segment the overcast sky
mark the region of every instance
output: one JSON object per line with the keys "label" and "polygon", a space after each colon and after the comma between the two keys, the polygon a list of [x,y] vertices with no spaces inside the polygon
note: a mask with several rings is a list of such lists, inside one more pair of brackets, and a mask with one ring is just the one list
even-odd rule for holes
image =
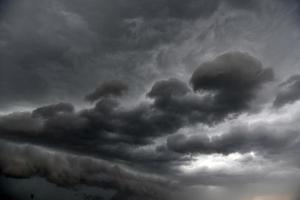
{"label": "overcast sky", "polygon": [[296,200],[300,199],[296,191],[300,183],[300,10],[300,2],[295,0],[80,0],[0,0],[0,194],[0,198],[13,198],[23,200],[31,198],[45,200],[55,199],[160,200],[243,200],[262,195],[267,195]]}

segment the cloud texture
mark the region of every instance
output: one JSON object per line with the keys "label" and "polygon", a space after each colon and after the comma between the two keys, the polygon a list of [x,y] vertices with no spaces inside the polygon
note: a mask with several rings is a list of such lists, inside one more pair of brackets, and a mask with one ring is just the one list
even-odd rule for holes
{"label": "cloud texture", "polygon": [[[203,199],[217,199],[222,196],[231,200],[241,198],[233,195],[246,188],[256,193],[255,184],[263,184],[263,192],[267,193],[267,185],[290,192],[297,185],[300,174],[299,143],[300,96],[299,59],[300,52],[299,2],[292,0],[287,1],[255,0],[244,2],[236,0],[152,0],[103,0],[71,1],[63,0],[13,0],[0,2],[0,175],[29,180],[37,176],[57,185],[71,190],[74,186],[83,185],[115,191],[111,200],[160,200],[174,200],[178,197],[192,200],[199,196]],[[224,195],[216,196],[228,191],[228,197]],[[191,191],[197,188],[196,195]]]}

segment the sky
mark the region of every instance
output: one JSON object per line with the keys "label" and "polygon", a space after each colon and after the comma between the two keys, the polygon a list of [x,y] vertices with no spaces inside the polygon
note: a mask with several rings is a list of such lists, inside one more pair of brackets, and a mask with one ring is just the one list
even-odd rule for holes
{"label": "sky", "polygon": [[298,200],[300,196],[297,191],[300,184],[300,18],[300,2],[295,0],[86,0],[0,0],[0,199],[79,200],[267,200]]}

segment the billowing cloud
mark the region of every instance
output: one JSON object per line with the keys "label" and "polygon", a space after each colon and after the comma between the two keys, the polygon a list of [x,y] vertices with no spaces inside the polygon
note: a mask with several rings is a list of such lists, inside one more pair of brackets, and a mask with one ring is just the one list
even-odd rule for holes
{"label": "billowing cloud", "polygon": [[[214,138],[217,140],[210,143],[208,138],[195,137],[187,138],[176,135],[169,137],[167,149],[157,147],[157,140],[173,134],[183,128],[197,124],[210,125],[219,123],[230,117],[232,113],[247,113],[249,108],[245,106],[243,109],[234,107],[223,109],[224,103],[220,98],[227,95],[233,95],[237,103],[243,105],[255,99],[255,94],[261,88],[263,83],[272,78],[272,70],[264,70],[260,62],[246,54],[236,52],[223,55],[210,63],[205,63],[193,73],[191,80],[193,88],[183,81],[175,78],[156,81],[146,94],[151,101],[140,102],[136,105],[126,107],[119,99],[113,97],[121,95],[127,90],[127,86],[118,81],[110,81],[101,85],[92,93],[88,95],[88,99],[96,102],[95,107],[74,111],[73,105],[68,103],[59,103],[38,108],[30,112],[9,115],[13,120],[4,120],[9,117],[4,115],[1,119],[7,123],[0,127],[3,131],[0,133],[3,138],[25,141],[36,144],[98,156],[112,160],[122,160],[129,163],[133,162],[149,171],[155,164],[158,171],[168,168],[174,168],[170,163],[179,163],[175,166],[187,160],[182,154],[197,151],[197,147],[207,153],[212,153],[224,151],[230,152],[235,146],[223,144],[223,138]],[[236,148],[247,146],[249,142],[260,142],[261,136],[250,138],[244,138],[242,129],[240,134],[233,134],[224,139],[228,143],[236,139]],[[235,94],[231,89],[233,82],[226,80],[233,76],[238,79],[245,73],[250,71],[253,77],[246,80],[241,79],[240,84],[244,92]],[[14,129],[6,127],[16,127],[16,120],[19,120],[19,115],[26,115],[25,119],[35,126],[35,130],[22,128]],[[204,80],[208,80],[208,91],[196,90],[196,77],[198,82]],[[225,77],[214,75],[214,69],[202,67],[216,62],[218,69],[222,70]],[[247,71],[239,70],[240,64],[246,64]],[[213,86],[213,81],[220,82],[225,81],[224,84]],[[232,62],[237,64],[232,66]],[[245,151],[250,150],[245,147]],[[226,85],[227,81],[231,83]],[[29,126],[29,123],[23,123]]]}
{"label": "billowing cloud", "polygon": [[66,187],[70,187],[82,184],[99,187],[107,189],[113,189],[118,191],[113,199],[124,198],[140,198],[144,197],[147,199],[167,199],[169,190],[172,188],[172,182],[153,176],[140,173],[140,174],[134,172],[117,165],[98,159],[82,156],[72,155],[65,153],[49,150],[35,146],[22,145],[1,141],[0,166],[0,173],[9,176],[23,178],[38,176],[44,177],[49,181],[58,185]]}
{"label": "billowing cloud", "polygon": [[215,59],[215,60],[201,64],[193,74],[190,81],[195,91],[204,91],[213,92],[214,96],[212,99],[215,111],[224,112],[237,112],[249,108],[251,100],[255,99],[256,92],[262,85],[264,83],[273,79],[273,73],[272,69],[264,69],[261,62],[248,54],[239,52],[232,52],[221,55]]}
{"label": "billowing cloud", "polygon": [[[170,43],[180,32],[183,25],[187,22],[211,16],[223,2],[221,0],[205,1],[188,0],[187,2],[165,0],[145,1],[129,1],[125,3],[118,0],[100,2],[91,0],[85,3],[76,0],[72,3],[65,1],[32,0],[28,1],[0,1],[2,9],[0,27],[2,33],[0,37],[1,43],[1,69],[2,73],[0,91],[3,96],[0,101],[0,106],[4,107],[32,103],[48,103],[52,100],[74,98],[79,101],[89,88],[101,81],[109,79],[124,79],[139,90],[143,89],[158,76],[153,68],[144,64],[152,58],[151,52],[162,45]],[[236,8],[250,8],[252,4],[257,5],[256,1],[243,5],[233,0],[225,0],[229,4]],[[140,70],[142,64],[145,70]]]}
{"label": "billowing cloud", "polygon": [[[117,81],[107,82],[96,89],[92,94],[88,95],[90,100],[93,101],[99,100],[93,108],[80,110],[76,112],[71,104],[66,103],[62,103],[41,107],[33,110],[32,114],[28,113],[24,113],[29,120],[39,125],[34,131],[39,134],[31,135],[32,130],[28,130],[29,134],[22,134],[28,129],[19,130],[9,129],[1,127],[4,131],[0,134],[7,138],[15,137],[23,140],[40,143],[52,146],[90,153],[106,155],[124,159],[135,159],[130,153],[136,144],[140,146],[154,144],[156,139],[176,132],[180,129],[197,123],[208,124],[217,123],[227,118],[230,114],[241,110],[238,105],[245,106],[244,112],[247,112],[245,104],[249,102],[255,98],[255,94],[265,81],[272,77],[271,73],[267,78],[265,74],[271,70],[264,70],[258,61],[247,55],[240,53],[227,53],[211,63],[217,63],[217,68],[224,71],[224,77],[212,74],[216,70],[209,66],[214,64],[204,63],[204,66],[209,65],[206,69],[202,66],[194,72],[191,80],[194,88],[204,81],[208,88],[213,88],[202,94],[194,93],[186,83],[174,78],[155,82],[147,95],[153,102],[143,102],[131,107],[126,108],[116,99],[110,97],[116,95],[121,95],[128,87],[122,83]],[[241,79],[239,84],[243,93],[232,86],[234,82],[230,82],[229,77],[235,76],[234,80],[240,78],[244,71],[239,70],[240,65],[231,65],[232,62],[239,64],[246,62],[246,72],[252,72],[252,76],[248,75],[248,80]],[[221,99],[228,95],[235,99],[230,108]],[[6,122],[6,127],[9,125],[13,127],[16,122],[11,120]],[[126,149],[117,152],[115,148],[122,146]],[[225,81],[223,84],[214,86],[214,82],[221,82]],[[19,116],[13,113],[11,117],[13,119]],[[4,116],[3,120],[8,117]],[[216,89],[217,94],[214,93]]]}
{"label": "billowing cloud", "polygon": [[[202,199],[213,199],[205,195],[208,191],[218,194],[215,188],[232,189],[259,183],[269,185],[280,183],[289,187],[298,183],[300,160],[298,155],[300,143],[298,122],[300,118],[299,103],[300,80],[298,71],[300,39],[297,7],[299,3],[293,0],[283,2],[278,0],[251,0],[244,2],[237,0],[133,0],[87,1],[75,0],[14,0],[0,2],[0,175],[30,180],[34,177],[41,177],[52,183],[69,189],[77,185],[94,186],[115,191],[114,199],[130,200],[149,199],[192,199],[196,196]],[[168,198],[173,180],[180,182],[174,197]],[[185,194],[192,188],[199,188],[200,184],[205,190],[200,189],[197,194]],[[87,193],[86,198],[94,198]]]}

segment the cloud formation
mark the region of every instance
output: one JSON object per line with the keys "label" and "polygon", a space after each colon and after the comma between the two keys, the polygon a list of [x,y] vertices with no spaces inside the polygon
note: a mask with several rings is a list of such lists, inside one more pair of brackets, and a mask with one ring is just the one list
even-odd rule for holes
{"label": "cloud formation", "polygon": [[213,104],[219,112],[237,112],[249,108],[249,104],[255,96],[257,91],[265,82],[273,80],[273,73],[272,69],[264,69],[261,62],[248,54],[239,52],[233,52],[224,54],[212,61],[201,64],[193,74],[190,81],[195,91],[199,91],[203,90],[215,93],[212,99]]}
{"label": "cloud formation", "polygon": [[[211,124],[220,122],[232,114],[237,114],[250,108],[249,104],[255,97],[255,93],[262,87],[264,83],[272,78],[271,69],[264,69],[256,59],[244,53],[235,52],[222,55],[211,62],[202,64],[192,75],[191,82],[193,88],[197,93],[193,92],[185,82],[173,78],[159,81],[153,84],[147,95],[153,102],[146,102],[127,108],[120,105],[117,99],[111,98],[111,95],[121,95],[127,87],[122,83],[114,81],[105,83],[96,89],[92,94],[88,95],[90,100],[99,100],[92,109],[85,109],[75,112],[73,106],[68,103],[61,103],[37,108],[31,113],[13,113],[8,117],[4,116],[2,120],[5,124],[1,127],[3,136],[8,138],[15,137],[44,144],[66,147],[73,150],[107,154],[112,156],[110,152],[117,146],[124,146],[125,150],[119,156],[123,157],[136,145],[154,144],[156,138],[175,133],[181,128],[198,123]],[[25,125],[30,127],[27,134],[23,124],[17,123],[23,119],[28,121]],[[200,88],[207,90],[201,95],[197,94]],[[248,79],[241,78],[247,72]],[[240,84],[233,84],[239,80]],[[97,142],[100,146],[94,146]]]}
{"label": "cloud formation", "polygon": [[[0,175],[30,179],[36,175],[62,187],[70,188],[75,185],[95,186],[116,191],[113,199],[169,199],[169,194],[174,192],[169,187],[174,180],[179,181],[178,198],[190,200],[193,196],[200,196],[207,200],[206,192],[218,193],[215,187],[225,189],[242,186],[253,188],[253,183],[295,185],[299,176],[299,101],[299,56],[300,38],[298,2],[294,0],[285,1],[269,0],[264,1],[254,0],[243,2],[236,0],[152,0],[114,0],[106,1],[88,0],[84,2],[80,0],[14,0],[0,2],[0,159]],[[206,191],[199,190],[197,195],[188,195],[183,192],[201,185]]]}
{"label": "cloud formation", "polygon": [[60,186],[69,187],[84,184],[92,186],[96,186],[107,189],[113,189],[118,191],[112,199],[129,198],[129,199],[145,197],[147,199],[168,199],[168,190],[172,188],[172,183],[165,180],[147,175],[138,174],[134,172],[117,165],[112,164],[108,162],[84,156],[71,155],[69,154],[45,149],[40,147],[27,145],[22,145],[1,141],[1,149],[0,158],[1,162],[0,167],[0,172],[5,175],[20,178],[27,178],[35,176],[40,176],[45,178],[50,182],[54,183]]}

